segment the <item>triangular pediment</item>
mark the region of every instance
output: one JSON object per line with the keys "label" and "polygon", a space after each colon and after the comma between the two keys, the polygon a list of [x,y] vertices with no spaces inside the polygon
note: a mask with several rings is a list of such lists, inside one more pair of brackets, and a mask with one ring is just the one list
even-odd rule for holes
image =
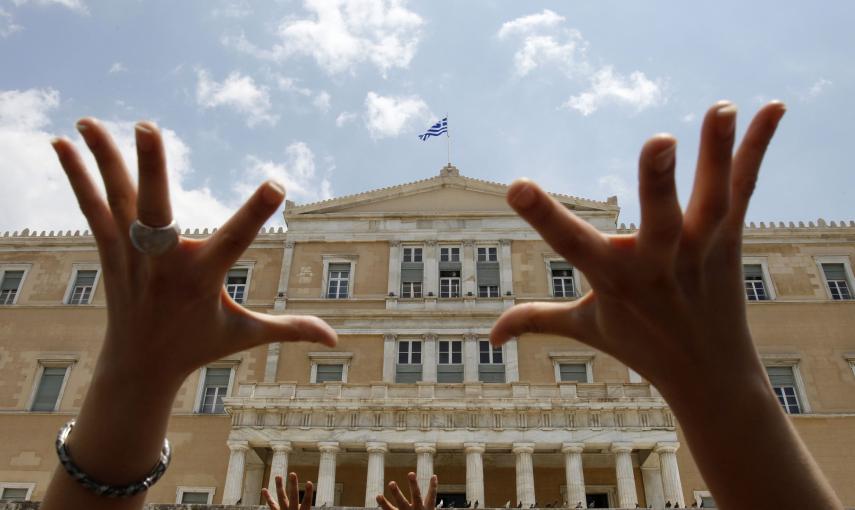
{"label": "triangular pediment", "polygon": [[[429,215],[454,213],[511,214],[512,210],[505,200],[508,185],[460,176],[455,167],[446,166],[438,176],[423,180],[336,198],[320,202],[301,205],[288,204],[285,213],[286,217],[313,215]],[[564,195],[553,194],[554,197],[570,209],[578,211],[594,211],[618,213],[617,203],[588,200]]]}

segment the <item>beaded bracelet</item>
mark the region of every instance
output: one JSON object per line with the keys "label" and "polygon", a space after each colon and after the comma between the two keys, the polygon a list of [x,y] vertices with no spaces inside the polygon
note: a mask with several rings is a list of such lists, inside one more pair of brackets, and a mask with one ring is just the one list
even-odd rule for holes
{"label": "beaded bracelet", "polygon": [[61,428],[58,434],[56,442],[56,448],[60,463],[71,477],[87,489],[101,496],[120,498],[129,497],[145,491],[162,477],[171,461],[171,447],[169,442],[166,438],[158,462],[148,475],[143,480],[122,486],[116,486],[102,483],[95,480],[81,470],[72,459],[66,442],[76,420],[72,419]]}

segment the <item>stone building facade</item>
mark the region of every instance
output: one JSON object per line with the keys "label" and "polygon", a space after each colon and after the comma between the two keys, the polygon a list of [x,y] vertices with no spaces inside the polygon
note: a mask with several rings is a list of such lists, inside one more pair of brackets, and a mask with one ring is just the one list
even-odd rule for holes
{"label": "stone building facade", "polygon": [[[713,504],[666,402],[650,385],[621,363],[576,341],[545,335],[526,335],[494,350],[486,341],[492,323],[505,308],[527,301],[575,299],[587,290],[586,278],[557,255],[504,201],[505,185],[462,177],[453,166],[433,178],[307,205],[286,204],[287,230],[265,229],[226,277],[227,292],[250,309],[275,314],[316,314],[338,330],[341,343],[333,350],[310,344],[274,344],[242,352],[197,371],[184,383],[175,402],[169,432],[175,460],[163,480],[151,489],[149,502],[258,505],[260,488],[272,485],[273,474],[296,471],[302,480],[316,480],[318,506],[375,506],[374,497],[391,480],[402,481],[411,469],[423,485],[434,472],[440,477],[440,499],[456,505],[546,507],[593,503],[600,507],[662,506],[667,502]],[[846,505],[855,505],[855,465],[855,303],[852,299],[855,223],[746,224],[744,254],[746,295],[751,328],[779,399]],[[0,498],[41,499],[57,461],[51,445],[56,432],[80,407],[105,327],[104,293],[93,239],[87,233],[7,232],[0,240]],[[616,199],[601,202],[556,194],[561,203],[604,232],[631,232],[635,227],[619,225]]]}

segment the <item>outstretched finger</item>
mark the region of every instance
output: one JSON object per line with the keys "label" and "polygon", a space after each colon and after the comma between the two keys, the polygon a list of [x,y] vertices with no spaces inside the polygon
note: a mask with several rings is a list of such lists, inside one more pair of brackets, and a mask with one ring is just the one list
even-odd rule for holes
{"label": "outstretched finger", "polygon": [[314,487],[312,481],[307,481],[305,485],[304,494],[303,499],[300,505],[299,510],[311,510],[314,493]]}
{"label": "outstretched finger", "polygon": [[783,103],[776,101],[764,106],[753,118],[733,159],[731,185],[732,203],[727,222],[730,229],[741,233],[743,224],[749,203],[755,187],[762,161],[769,143],[773,136],[781,119],[786,112],[786,107]]}
{"label": "outstretched finger", "polygon": [[235,349],[245,349],[272,342],[285,342],[304,341],[318,343],[331,347],[337,345],[337,334],[334,329],[318,317],[306,315],[272,315],[248,310],[235,303],[223,293],[230,311],[233,312],[233,338],[235,338]]}
{"label": "outstretched finger", "polygon": [[401,510],[409,510],[413,507],[405,497],[396,482],[392,481],[389,485],[389,488],[396,503],[398,508]]}
{"label": "outstretched finger", "polygon": [[[296,510],[300,504],[298,488],[299,482],[296,473],[293,472],[288,475],[287,494],[289,495],[285,498],[286,491],[284,487],[281,491],[286,505],[288,505],[288,510]],[[277,481],[277,492],[280,493],[279,485]],[[282,480],[281,476],[277,479]]]}
{"label": "outstretched finger", "polygon": [[494,324],[490,334],[490,340],[493,345],[501,345],[511,339],[526,333],[534,333],[555,334],[580,340],[590,344],[596,342],[595,329],[595,299],[593,293],[588,293],[577,301],[562,303],[555,303],[535,302],[516,305],[504,312]]}
{"label": "outstretched finger", "polygon": [[434,474],[431,478],[429,482],[427,494],[425,496],[423,501],[423,505],[424,509],[431,510],[435,508],[436,504],[436,500],[438,481],[438,477]]}
{"label": "outstretched finger", "polygon": [[203,249],[202,258],[208,266],[213,266],[214,272],[220,278],[252,243],[261,227],[276,210],[286,195],[283,187],[274,181],[267,181],[259,187],[256,191],[238,211],[210,238]]}
{"label": "outstretched finger", "polygon": [[390,502],[388,500],[384,495],[380,494],[376,496],[376,500],[379,506],[384,510],[400,510]]}
{"label": "outstretched finger", "polygon": [[417,475],[411,471],[408,476],[408,482],[410,493],[410,499],[412,503],[412,507],[416,510],[424,510],[424,501],[422,497],[421,490],[418,484]]}
{"label": "outstretched finger", "polygon": [[91,228],[97,244],[102,262],[106,266],[119,260],[117,252],[119,235],[110,210],[107,204],[102,197],[87,170],[79,154],[69,140],[64,138],[57,138],[52,141],[52,145],[65,172],[83,214]]}
{"label": "outstretched finger", "polygon": [[693,189],[684,219],[684,238],[695,251],[702,252],[711,240],[712,234],[716,231],[729,210],[730,200],[730,179],[732,151],[735,134],[737,108],[732,102],[720,101],[708,110],[702,127],[699,153]]}
{"label": "outstretched finger", "polygon": [[107,196],[107,200],[119,232],[127,233],[130,224],[136,216],[136,198],[137,194],[135,185],[127,170],[121,154],[112,138],[101,123],[91,118],[80,119],[77,124],[77,128],[96,160],[104,182]]}
{"label": "outstretched finger", "polygon": [[139,185],[137,200],[137,218],[144,224],[151,227],[162,227],[170,224],[172,220],[165,152],[161,135],[158,129],[152,122],[141,122],[135,125],[136,146],[137,150],[139,175],[138,179]]}
{"label": "outstretched finger", "polygon": [[642,150],[639,161],[639,189],[641,212],[641,223],[638,236],[638,249],[649,256],[659,257],[663,256],[670,257],[676,252],[677,245],[682,227],[682,213],[678,200],[674,176],[676,147],[676,141],[672,136],[663,134],[654,137],[647,141]]}
{"label": "outstretched finger", "polygon": [[602,268],[609,252],[607,239],[591,225],[571,213],[567,208],[545,192],[531,180],[519,179],[512,184],[507,193],[508,202],[520,216],[539,232],[545,241],[549,244],[570,263],[580,268],[594,285],[601,277]]}
{"label": "outstretched finger", "polygon": [[262,495],[264,499],[270,510],[281,510],[281,508],[273,498],[267,488],[262,488]]}

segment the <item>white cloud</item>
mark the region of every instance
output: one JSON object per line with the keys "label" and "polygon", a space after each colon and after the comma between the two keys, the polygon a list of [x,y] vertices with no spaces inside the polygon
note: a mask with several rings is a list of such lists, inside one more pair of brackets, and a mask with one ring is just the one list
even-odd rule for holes
{"label": "white cloud", "polygon": [[246,0],[226,0],[222,2],[220,7],[214,8],[211,12],[214,17],[227,18],[231,18],[235,19],[239,18],[243,18],[252,14],[253,12],[252,8]]}
{"label": "white cloud", "polygon": [[696,115],[693,113],[687,113],[680,119],[685,123],[691,123],[696,119]]}
{"label": "white cloud", "polygon": [[810,87],[807,92],[806,99],[812,99],[817,97],[825,91],[829,87],[834,84],[829,80],[824,78],[820,78],[815,82]]}
{"label": "white cloud", "polygon": [[[63,172],[50,145],[50,141],[55,135],[51,130],[51,113],[60,105],[60,93],[50,89],[31,89],[23,91],[0,91],[0,155],[0,173],[4,178],[4,184],[0,189],[0,203],[4,203],[4,212],[0,217],[0,230],[16,230],[31,228],[42,230],[74,230],[87,228],[86,224]],[[163,129],[170,179],[170,189],[175,217],[184,227],[211,227],[219,225],[229,216],[236,204],[227,205],[215,198],[207,187],[191,188],[186,184],[187,177],[192,173],[189,148],[173,130]],[[125,159],[131,167],[136,160],[134,145],[134,122],[105,122]],[[94,161],[78,135],[74,140],[96,181],[100,183]]]}
{"label": "white cloud", "polygon": [[357,114],[352,112],[342,111],[337,117],[335,122],[337,127],[342,127],[347,124],[351,122],[357,118]]}
{"label": "white cloud", "polygon": [[11,13],[0,7],[0,38],[5,38],[23,29],[21,26],[16,24]]}
{"label": "white cloud", "polygon": [[316,167],[314,154],[307,144],[303,142],[293,142],[286,149],[286,162],[278,162],[266,160],[251,155],[246,158],[246,166],[242,173],[242,177],[235,187],[237,194],[243,199],[249,196],[263,180],[272,179],[281,183],[285,186],[288,199],[300,202],[311,202],[328,199],[332,197],[331,183],[327,177],[319,175]]}
{"label": "white cloud", "polygon": [[224,39],[224,43],[261,58],[277,61],[283,61],[295,56],[305,56],[313,58],[317,64],[330,74],[352,71],[357,64],[368,62],[377,67],[384,76],[391,68],[407,68],[415,54],[421,35],[422,18],[405,7],[405,0],[304,0],[304,7],[311,15],[303,18],[286,17],[280,23],[276,32],[279,42],[269,49],[259,48],[242,36]]}
{"label": "white cloud", "polygon": [[539,13],[514,19],[503,24],[496,35],[502,40],[514,36],[520,40],[520,45],[514,54],[514,68],[516,76],[523,77],[540,68],[553,68],[563,73],[574,87],[587,86],[584,90],[570,97],[562,106],[575,110],[586,116],[592,114],[604,104],[612,103],[634,107],[638,111],[665,103],[667,98],[662,79],[651,79],[638,69],[626,76],[618,72],[610,65],[593,65],[588,56],[589,44],[578,30],[565,26],[565,18],[548,9]]}
{"label": "white cloud", "polygon": [[572,97],[561,106],[574,109],[586,116],[591,114],[604,104],[611,103],[624,104],[635,108],[639,111],[654,106],[664,104],[667,100],[659,83],[650,80],[641,71],[635,71],[627,78],[614,72],[612,66],[606,66],[592,75],[590,88],[578,95]]}
{"label": "white cloud", "polygon": [[296,79],[279,75],[275,75],[276,82],[280,90],[291,92],[306,96],[311,96],[313,91],[309,88],[299,86]]}
{"label": "white cloud", "polygon": [[114,74],[126,72],[128,71],[127,67],[121,62],[116,62],[114,63],[113,63],[108,71],[108,74]]}
{"label": "white cloud", "polygon": [[632,188],[622,176],[615,174],[610,174],[598,178],[597,183],[600,190],[609,196],[617,196],[620,201],[623,202],[635,196]]}
{"label": "white cloud", "polygon": [[365,124],[373,139],[378,139],[397,136],[414,120],[428,120],[433,117],[426,103],[419,96],[381,96],[373,92],[368,92],[365,101]]}
{"label": "white cloud", "polygon": [[247,125],[252,127],[260,123],[275,125],[278,121],[278,116],[270,112],[272,107],[267,87],[257,85],[251,77],[233,71],[223,82],[213,81],[207,71],[201,69],[197,71],[198,79],[196,95],[198,104],[205,108],[227,107],[245,116]]}
{"label": "white cloud", "polygon": [[544,9],[541,13],[521,17],[504,23],[498,33],[498,37],[503,38],[517,34],[527,34],[537,29],[553,27],[564,22],[565,18],[548,9]]}
{"label": "white cloud", "polygon": [[322,90],[316,94],[312,102],[315,107],[321,112],[326,113],[330,110],[331,106],[331,97],[329,93]]}
{"label": "white cloud", "polygon": [[46,6],[57,5],[83,13],[88,13],[88,9],[83,0],[11,0],[15,5],[19,6],[30,3]]}

